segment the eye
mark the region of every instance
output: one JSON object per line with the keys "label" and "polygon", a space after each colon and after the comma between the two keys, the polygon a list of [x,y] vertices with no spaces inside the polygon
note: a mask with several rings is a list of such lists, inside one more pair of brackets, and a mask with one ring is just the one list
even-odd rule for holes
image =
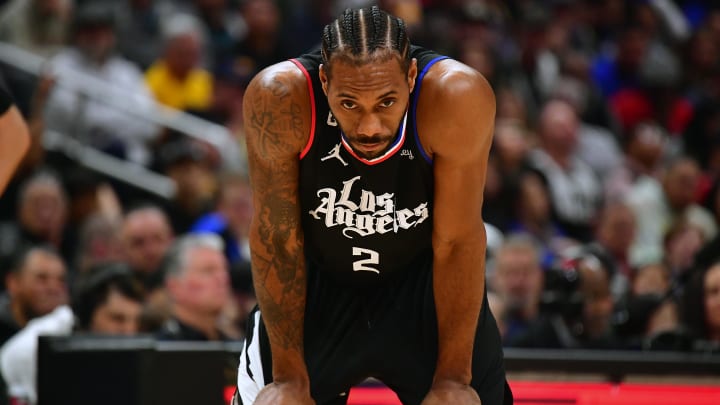
{"label": "eye", "polygon": [[380,106],[384,108],[388,108],[394,105],[396,100],[392,99],[385,99],[387,100],[383,100],[380,104]]}
{"label": "eye", "polygon": [[340,103],[342,107],[349,110],[354,109],[356,108],[356,104],[353,102],[348,100],[344,100],[340,102]]}

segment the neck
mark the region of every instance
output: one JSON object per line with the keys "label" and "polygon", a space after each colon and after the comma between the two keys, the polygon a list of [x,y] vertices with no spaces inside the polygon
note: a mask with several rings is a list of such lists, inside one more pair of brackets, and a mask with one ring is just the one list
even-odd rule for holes
{"label": "neck", "polygon": [[183,323],[201,332],[206,336],[208,340],[219,340],[220,336],[217,327],[217,314],[202,313],[190,310],[188,308],[181,306],[176,306],[174,312],[176,318]]}

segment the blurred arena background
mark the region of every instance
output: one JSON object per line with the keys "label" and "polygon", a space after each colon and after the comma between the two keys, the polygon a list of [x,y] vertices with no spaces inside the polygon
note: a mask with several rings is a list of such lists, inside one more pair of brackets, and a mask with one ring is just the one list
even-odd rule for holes
{"label": "blurred arena background", "polygon": [[[509,377],[518,404],[720,404],[720,16],[718,2],[696,0],[247,0],[0,0],[0,85],[9,90],[30,126],[33,146],[0,199],[0,367],[5,388],[0,389],[0,403],[101,403],[145,404],[222,403],[231,389],[246,315],[254,303],[247,236],[252,207],[244,149],[242,102],[245,85],[263,67],[300,54],[318,44],[322,27],[345,8],[376,4],[406,20],[412,42],[454,57],[483,73],[496,92],[497,116],[483,209],[488,237],[487,276],[491,308],[503,332]],[[225,263],[214,282],[166,278],[180,264],[165,259],[174,240],[219,247]],[[376,380],[351,391],[351,405],[398,404],[397,399]],[[92,322],[113,289],[124,291],[111,329]],[[125,276],[140,289],[108,286]]]}

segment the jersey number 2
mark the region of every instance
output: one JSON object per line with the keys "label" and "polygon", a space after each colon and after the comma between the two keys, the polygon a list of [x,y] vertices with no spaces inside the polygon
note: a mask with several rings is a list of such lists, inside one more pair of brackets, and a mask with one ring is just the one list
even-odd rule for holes
{"label": "jersey number 2", "polygon": [[353,262],[353,271],[367,271],[374,272],[378,274],[381,272],[377,269],[369,265],[379,265],[379,253],[376,251],[368,249],[356,247],[353,247],[352,252],[353,256],[369,256],[363,259],[359,259]]}

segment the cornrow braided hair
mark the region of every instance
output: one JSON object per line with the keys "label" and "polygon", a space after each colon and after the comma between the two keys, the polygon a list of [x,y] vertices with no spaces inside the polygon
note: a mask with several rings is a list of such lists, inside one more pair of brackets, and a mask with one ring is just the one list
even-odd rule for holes
{"label": "cornrow braided hair", "polygon": [[329,67],[329,63],[334,56],[341,56],[350,61],[357,64],[366,63],[378,56],[384,57],[393,53],[399,55],[403,69],[407,71],[410,64],[410,45],[403,20],[385,12],[376,6],[359,9],[347,9],[334,21],[324,27],[322,38],[322,45],[321,49],[323,64]]}

